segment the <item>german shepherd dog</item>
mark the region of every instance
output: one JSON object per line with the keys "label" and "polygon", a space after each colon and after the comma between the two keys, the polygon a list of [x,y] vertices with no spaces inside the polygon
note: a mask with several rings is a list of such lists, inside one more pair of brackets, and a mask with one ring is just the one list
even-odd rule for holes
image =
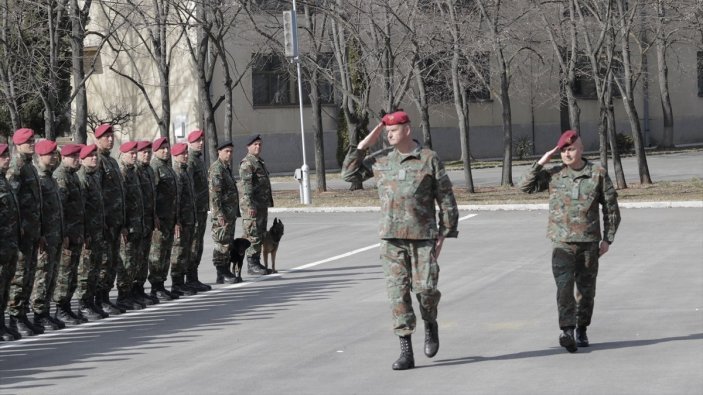
{"label": "german shepherd dog", "polygon": [[[276,256],[280,241],[284,233],[284,226],[281,220],[274,218],[273,224],[263,237],[262,249],[264,264],[268,274],[277,273],[275,268],[276,260]],[[270,253],[271,259],[271,269],[268,268],[268,259]]]}
{"label": "german shepherd dog", "polygon": [[232,247],[230,251],[230,260],[232,264],[232,272],[235,277],[235,283],[242,282],[241,272],[245,256],[246,256],[246,251],[252,243],[248,240],[243,238],[235,238],[232,244]]}

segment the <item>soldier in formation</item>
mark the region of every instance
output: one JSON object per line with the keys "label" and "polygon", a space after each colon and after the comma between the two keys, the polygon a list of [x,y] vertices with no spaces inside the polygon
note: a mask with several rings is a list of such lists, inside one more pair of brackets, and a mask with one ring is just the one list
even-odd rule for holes
{"label": "soldier in formation", "polygon": [[9,330],[5,324],[5,312],[9,292],[10,282],[15,273],[20,236],[20,217],[19,204],[14,191],[7,179],[6,174],[10,166],[11,159],[8,144],[0,144],[0,218],[4,219],[0,223],[0,258],[0,341],[18,340],[22,337],[18,332]]}
{"label": "soldier in formation", "polygon": [[268,208],[273,206],[273,201],[268,171],[263,160],[260,156],[262,148],[262,138],[258,134],[251,137],[247,144],[247,155],[240,161],[239,173],[242,184],[241,209],[243,215],[242,219],[243,234],[251,243],[246,252],[248,273],[252,275],[268,274],[260,260],[263,237],[267,229]]}

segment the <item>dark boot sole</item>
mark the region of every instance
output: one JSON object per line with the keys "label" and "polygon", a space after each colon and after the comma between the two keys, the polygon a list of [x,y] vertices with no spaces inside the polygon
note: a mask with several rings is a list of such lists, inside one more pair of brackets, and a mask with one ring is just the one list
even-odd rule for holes
{"label": "dark boot sole", "polygon": [[572,337],[568,336],[563,336],[563,335],[559,337],[559,342],[561,346],[565,348],[568,352],[573,353],[577,352],[578,348],[577,347],[576,342]]}

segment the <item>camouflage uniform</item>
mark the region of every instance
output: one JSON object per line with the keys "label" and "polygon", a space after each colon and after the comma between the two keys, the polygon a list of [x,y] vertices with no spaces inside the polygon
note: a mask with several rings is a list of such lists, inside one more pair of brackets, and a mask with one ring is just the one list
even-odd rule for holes
{"label": "camouflage uniform", "polygon": [[5,170],[0,168],[0,218],[3,218],[0,222],[0,257],[0,318],[3,322],[0,322],[0,328],[4,327],[4,316],[4,312],[6,308],[9,291],[10,282],[15,273],[18,254],[18,246],[20,238],[20,227],[19,204],[13,190],[5,176]]}
{"label": "camouflage uniform", "polygon": [[195,225],[190,260],[187,270],[187,276],[194,277],[197,281],[197,273],[198,267],[202,258],[203,250],[204,236],[207,226],[207,214],[209,207],[208,178],[208,170],[203,157],[202,151],[189,150],[188,167],[188,171],[192,179],[195,196],[196,216]]}
{"label": "camouflage uniform", "polygon": [[[438,236],[457,237],[458,211],[451,183],[442,162],[433,150],[422,148],[417,143],[417,148],[409,154],[402,154],[392,147],[379,151],[364,158],[363,153],[352,146],[344,161],[341,176],[348,181],[359,177],[363,180],[375,177],[381,203],[382,214],[380,225],[381,255],[394,322],[394,333],[401,337],[413,334],[416,324],[416,318],[412,307],[411,292],[416,294],[423,320],[430,322],[436,322],[437,308],[441,294],[437,288],[439,267],[435,258],[435,244]],[[435,209],[435,201],[439,207],[439,215]]]}
{"label": "camouflage uniform", "polygon": [[98,149],[99,171],[100,184],[102,188],[102,192],[105,217],[105,225],[102,262],[100,267],[98,292],[102,294],[103,299],[106,299],[115,282],[118,268],[123,264],[119,255],[121,235],[125,222],[125,195],[124,186],[119,166],[116,160],[110,156],[110,151]]}
{"label": "camouflage uniform", "polygon": [[26,315],[29,310],[29,301],[32,290],[37,262],[38,247],[41,235],[42,197],[38,173],[32,162],[33,154],[19,154],[12,158],[10,167],[7,173],[7,178],[16,195],[19,205],[21,220],[21,231],[16,268],[10,287],[7,310],[10,316]]}
{"label": "camouflage uniform", "polygon": [[[263,160],[251,154],[247,154],[242,160],[240,164],[239,172],[242,184],[241,206],[243,217],[242,221],[243,231],[243,237],[248,239],[251,243],[246,253],[248,257],[256,256],[260,256],[263,238],[267,228],[268,208],[273,207],[273,203],[271,187],[268,171]],[[256,216],[253,218],[249,217],[249,212],[250,208],[256,210]]]}
{"label": "camouflage uniform", "polygon": [[179,215],[180,235],[174,241],[171,256],[171,272],[172,284],[184,284],[184,276],[191,261],[191,252],[196,218],[195,197],[192,180],[188,170],[188,163],[179,163],[174,161],[174,171],[177,177],[179,206],[177,208]]}
{"label": "camouflage uniform", "polygon": [[155,196],[154,171],[148,163],[140,163],[136,165],[142,193],[144,212],[144,216],[143,220],[144,230],[142,241],[140,244],[140,251],[135,281],[138,286],[143,287],[147,279],[148,273],[149,263],[148,259],[151,247],[151,242],[155,224]]}
{"label": "camouflage uniform", "polygon": [[104,215],[105,217],[102,189],[99,178],[100,173],[97,168],[91,169],[83,165],[77,172],[79,181],[84,192],[85,204],[84,218],[85,232],[85,244],[79,265],[78,274],[78,285],[76,297],[80,301],[93,303],[96,291],[102,257],[104,240],[103,233],[105,226]]}
{"label": "camouflage uniform", "polygon": [[174,229],[179,220],[178,215],[179,202],[178,201],[177,178],[170,164],[170,158],[164,160],[154,157],[151,162],[151,166],[154,172],[154,179],[156,195],[155,199],[157,203],[155,211],[159,221],[159,228],[154,230],[149,258],[149,280],[153,287],[157,284],[163,285],[168,276],[171,251],[174,239]]}
{"label": "camouflage uniform", "polygon": [[[230,261],[229,253],[234,236],[236,218],[241,216],[239,208],[239,199],[238,190],[229,165],[224,163],[218,159],[209,167],[209,191],[211,212],[212,230],[212,237],[214,242],[213,257],[213,264],[217,267],[223,267],[228,265]],[[220,217],[224,219],[225,224],[223,226],[218,222]]]}
{"label": "camouflage uniform", "polygon": [[126,238],[122,237],[120,248],[120,257],[123,265],[118,269],[117,280],[117,288],[121,298],[131,293],[139,270],[141,249],[144,233],[143,219],[145,214],[140,181],[134,164],[125,166],[124,162],[121,167],[121,173],[124,181],[126,221],[125,226],[127,230]]}
{"label": "camouflage uniform", "polygon": [[[557,300],[560,328],[586,327],[590,324],[593,311],[599,255],[599,243],[602,239],[612,245],[620,220],[620,215],[616,192],[606,170],[584,159],[585,165],[581,170],[576,171],[563,164],[546,170],[536,162],[520,182],[522,192],[533,193],[550,189],[549,209],[548,238],[553,242],[552,269],[557,288]],[[601,236],[599,205],[603,208],[603,232]],[[574,282],[576,286],[576,299],[574,295]]]}

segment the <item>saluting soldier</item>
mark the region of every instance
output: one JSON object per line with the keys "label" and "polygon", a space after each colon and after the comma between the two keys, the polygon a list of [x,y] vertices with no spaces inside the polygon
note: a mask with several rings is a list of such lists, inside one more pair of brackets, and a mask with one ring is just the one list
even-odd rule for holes
{"label": "saluting soldier", "polygon": [[0,223],[0,258],[0,341],[7,341],[18,340],[22,337],[18,332],[8,330],[5,325],[5,312],[9,290],[10,282],[15,272],[17,262],[18,250],[20,235],[20,221],[19,204],[12,188],[6,178],[6,173],[9,168],[11,159],[8,144],[0,144],[0,216],[3,220]]}
{"label": "saluting soldier", "polygon": [[76,144],[65,144],[61,150],[61,163],[52,176],[57,183],[63,211],[64,225],[64,240],[55,289],[53,293],[53,299],[57,306],[56,317],[69,324],[78,324],[89,321],[79,310],[74,312],[71,307],[71,300],[77,287],[77,273],[84,241],[85,230],[84,223],[84,211],[85,203],[80,182],[76,173],[80,165],[79,155],[82,147]]}
{"label": "saluting soldier", "polygon": [[144,293],[144,285],[147,280],[149,268],[149,256],[153,231],[158,220],[155,214],[155,195],[154,172],[150,165],[152,152],[152,145],[150,141],[139,141],[137,144],[137,163],[136,168],[140,183],[144,209],[144,217],[143,219],[144,231],[137,260],[138,264],[134,286],[134,293],[138,298],[141,303],[149,305],[159,303],[159,299],[153,295]]}
{"label": "saluting soldier", "polygon": [[79,155],[81,166],[77,173],[85,199],[84,222],[85,235],[84,246],[79,265],[76,296],[78,303],[79,311],[90,320],[95,320],[108,317],[108,313],[103,310],[101,304],[96,302],[96,292],[98,284],[99,272],[102,259],[104,239],[103,234],[105,226],[104,215],[104,205],[98,170],[97,148],[95,144],[83,146]]}
{"label": "saluting soldier", "polygon": [[177,299],[182,294],[176,290],[168,291],[164,286],[169,270],[170,259],[174,238],[180,231],[178,215],[178,188],[176,176],[171,166],[170,148],[168,140],[164,137],[153,140],[152,149],[154,156],[151,161],[151,166],[154,172],[156,197],[156,215],[158,223],[153,233],[151,249],[149,257],[149,281],[151,285],[151,294],[161,300]]}
{"label": "saluting soldier", "polygon": [[143,222],[144,208],[140,182],[135,166],[137,158],[137,141],[127,141],[120,146],[121,157],[120,155],[121,171],[125,189],[126,234],[122,236],[120,247],[120,255],[122,264],[118,270],[117,281],[118,296],[117,305],[128,310],[141,309],[146,307],[133,292],[139,266],[140,247],[142,242],[144,230]]}
{"label": "saluting soldier", "polygon": [[260,156],[262,148],[262,138],[258,134],[251,137],[247,144],[247,154],[240,162],[239,172],[242,184],[241,206],[243,214],[242,224],[244,237],[248,239],[251,243],[246,252],[247,260],[248,274],[255,275],[268,274],[266,269],[260,261],[262,242],[267,229],[268,208],[273,206],[272,194],[268,171],[263,160]]}
{"label": "saluting soldier", "polygon": [[7,310],[10,317],[8,329],[28,336],[43,333],[43,328],[34,325],[29,320],[27,316],[37,263],[38,246],[45,244],[41,234],[42,195],[38,172],[32,162],[35,151],[34,130],[26,128],[16,130],[13,136],[16,153],[13,157],[6,176],[19,202],[21,222],[21,232],[16,269],[10,287]]}
{"label": "saluting soldier", "polygon": [[99,285],[96,291],[96,300],[106,312],[112,315],[117,315],[126,311],[110,301],[109,294],[115,282],[117,271],[121,263],[119,253],[121,237],[124,233],[125,215],[124,198],[125,199],[124,187],[118,163],[111,155],[111,151],[114,145],[114,131],[112,125],[102,124],[95,129],[94,134],[98,151],[98,165],[105,213],[104,252],[99,274]]}
{"label": "saluting soldier", "polygon": [[218,159],[213,162],[209,169],[209,192],[212,221],[211,228],[214,243],[213,254],[213,263],[217,271],[216,283],[220,284],[227,283],[235,283],[236,279],[229,269],[230,257],[230,252],[234,238],[236,218],[240,216],[238,191],[235,180],[232,174],[231,163],[233,144],[229,141],[221,143],[218,147]]}
{"label": "saluting soldier", "polygon": [[203,283],[199,280],[198,272],[198,268],[202,258],[203,250],[204,237],[207,226],[207,214],[209,207],[208,169],[203,156],[204,138],[204,132],[201,130],[193,130],[187,137],[189,149],[188,162],[188,171],[193,181],[193,187],[195,195],[196,215],[195,229],[193,239],[190,260],[186,274],[187,279],[186,284],[200,292],[211,290],[211,286]]}
{"label": "saluting soldier", "polygon": [[186,295],[192,295],[197,293],[197,289],[184,283],[184,276],[189,265],[196,218],[195,201],[192,180],[188,171],[188,155],[187,144],[183,143],[177,143],[172,147],[173,168],[177,178],[178,188],[178,196],[179,206],[177,207],[179,220],[178,224],[179,232],[175,237],[171,254],[171,269],[172,289]]}

